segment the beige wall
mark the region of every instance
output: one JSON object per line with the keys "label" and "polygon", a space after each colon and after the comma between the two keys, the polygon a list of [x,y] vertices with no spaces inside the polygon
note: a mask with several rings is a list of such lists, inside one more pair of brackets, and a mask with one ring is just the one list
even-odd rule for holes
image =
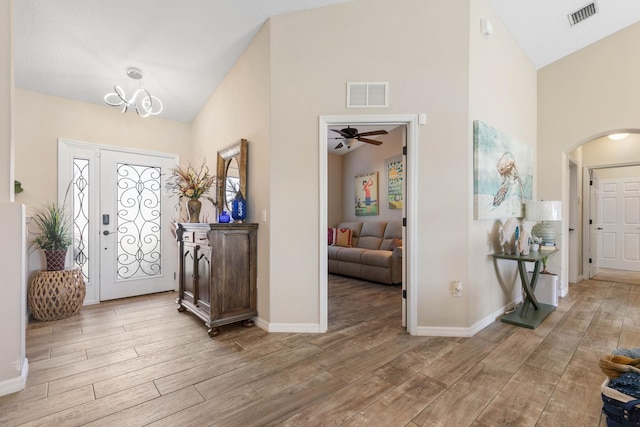
{"label": "beige wall", "polygon": [[[270,317],[269,308],[269,276],[270,254],[275,252],[270,246],[270,233],[269,229],[273,213],[270,208],[272,195],[278,192],[287,193],[292,185],[288,183],[274,190],[270,183],[271,168],[289,169],[289,159],[274,157],[270,151],[270,57],[270,47],[269,22],[261,30],[224,80],[202,109],[192,124],[193,134],[193,144],[191,160],[198,163],[203,157],[214,166],[219,149],[244,139],[248,140],[247,207],[247,221],[259,223],[258,238],[258,318],[268,321]],[[267,221],[262,221],[263,211],[266,211]],[[295,175],[289,175],[289,181],[296,181]],[[290,237],[292,233],[287,233],[282,239]]]}
{"label": "beige wall", "polygon": [[131,112],[124,114],[117,108],[92,104],[20,89],[16,89],[16,115],[15,122],[16,156],[15,161],[16,179],[22,182],[24,191],[16,196],[16,200],[26,204],[29,212],[47,200],[54,202],[57,198],[57,142],[58,138],[91,143],[168,153],[179,155],[182,161],[190,152],[191,131],[189,124],[155,117],[142,118]]}
{"label": "beige wall", "polygon": [[[405,130],[405,126],[398,126],[386,135],[378,138],[384,143],[378,146],[365,144],[344,156],[343,164],[342,201],[343,208],[342,215],[342,221],[396,221],[402,219],[402,209],[389,209],[388,204],[387,189],[386,160],[401,156]],[[356,217],[355,212],[354,188],[355,184],[354,178],[357,174],[378,171],[378,189],[379,215],[374,216]]]}
{"label": "beige wall", "polygon": [[[503,24],[490,7],[487,1],[471,1],[470,26],[470,76],[469,119],[467,123],[468,147],[472,146],[472,120],[481,120],[520,142],[531,146],[535,154],[537,138],[536,124],[537,120],[537,82],[536,70],[512,38]],[[466,291],[468,318],[466,322],[472,325],[509,303],[521,293],[520,284],[516,272],[516,263],[505,261],[494,262],[489,255],[494,252],[494,244],[497,240],[498,221],[484,220],[473,220],[473,203],[466,203],[464,212],[465,218],[460,220],[468,225],[468,251],[464,247],[459,254],[464,259],[469,259],[465,270],[473,273],[468,276]],[[467,200],[473,200],[473,175],[467,171],[473,171],[473,154],[471,149],[465,153],[464,177],[467,183]],[[479,32],[481,18],[488,18],[493,25],[493,34],[487,38]]]}
{"label": "beige wall", "polygon": [[[278,296],[271,304],[274,322],[318,324],[319,320],[319,276],[326,273],[319,271],[319,188],[318,119],[319,115],[396,114],[425,112],[429,117],[429,125],[420,128],[417,155],[420,168],[417,185],[422,192],[417,202],[419,215],[414,225],[422,242],[439,242],[432,246],[424,244],[419,246],[419,288],[420,322],[424,324],[460,324],[461,313],[442,309],[435,316],[433,308],[443,302],[431,297],[430,289],[444,287],[463,261],[459,261],[458,250],[468,245],[465,227],[460,228],[459,207],[468,203],[466,194],[451,189],[468,187],[460,160],[468,154],[467,112],[468,60],[468,2],[410,0],[401,2],[386,0],[353,1],[316,10],[274,17],[271,22],[272,80],[272,156],[287,161],[288,168],[272,169],[271,188],[289,188],[286,192],[278,192],[277,206],[273,206],[271,234],[285,236],[291,229],[296,230],[295,244],[282,239],[271,247],[278,256],[272,260],[271,296]],[[388,81],[390,85],[389,108],[382,110],[345,108],[345,85],[346,81]],[[353,25],[353,22],[384,23],[384,31],[377,25]],[[437,149],[445,140],[448,150]],[[436,180],[447,185],[433,185]]]}
{"label": "beige wall", "polygon": [[13,113],[14,93],[13,35],[12,32],[13,26],[13,1],[2,0],[0,4],[2,11],[0,15],[0,63],[0,106],[0,170],[4,171],[0,175],[0,201],[13,201],[13,155],[14,155],[12,118]]}
{"label": "beige wall", "polygon": [[329,227],[335,227],[342,221],[343,215],[343,156],[333,154],[329,154],[327,161],[327,223]]}
{"label": "beige wall", "polygon": [[581,146],[583,165],[587,167],[596,166],[603,166],[619,164],[640,163],[640,134],[630,134],[627,138],[617,141],[612,140],[607,137],[602,137],[586,143]]}
{"label": "beige wall", "polygon": [[601,179],[630,178],[636,178],[640,177],[640,166],[622,166],[624,167],[607,168],[598,170],[598,177]]}
{"label": "beige wall", "polygon": [[[567,153],[584,143],[613,132],[640,129],[640,87],[637,83],[637,71],[640,67],[640,57],[633,54],[640,45],[640,24],[635,24],[556,62],[538,71],[538,197],[550,200],[562,200],[566,203],[568,182],[566,160]],[[568,252],[563,250],[561,254],[560,276],[563,283],[567,282]],[[560,248],[568,247],[566,233],[561,235]],[[566,219],[559,227],[567,229]]]}
{"label": "beige wall", "polygon": [[0,329],[0,341],[2,345],[0,352],[0,395],[16,392],[24,388],[28,369],[25,347],[26,313],[25,252],[25,227],[24,206],[13,202],[14,100],[13,23],[13,0],[0,0],[0,221],[3,225],[3,243],[0,249],[0,319],[3,325]]}

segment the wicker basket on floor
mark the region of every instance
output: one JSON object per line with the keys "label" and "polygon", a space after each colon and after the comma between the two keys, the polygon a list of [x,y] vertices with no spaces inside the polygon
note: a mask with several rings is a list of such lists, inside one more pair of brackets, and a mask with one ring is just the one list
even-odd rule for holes
{"label": "wicker basket on floor", "polygon": [[86,287],[82,273],[78,268],[72,269],[56,271],[39,271],[35,273],[29,287],[28,296],[29,303],[33,317],[38,320],[48,321],[64,319],[79,313],[83,303],[86,291]]}

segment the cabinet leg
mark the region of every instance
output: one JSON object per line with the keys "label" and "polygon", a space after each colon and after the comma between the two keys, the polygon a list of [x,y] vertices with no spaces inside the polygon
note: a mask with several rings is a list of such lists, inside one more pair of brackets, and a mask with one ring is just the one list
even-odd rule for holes
{"label": "cabinet leg", "polygon": [[242,325],[247,328],[255,325],[253,320],[251,319],[247,319],[243,321]]}
{"label": "cabinet leg", "polygon": [[208,330],[208,334],[210,337],[214,337],[220,334],[220,329],[216,327],[213,327]]}
{"label": "cabinet leg", "polygon": [[180,305],[179,306],[177,310],[179,312],[185,312],[186,310],[186,308],[184,306]]}

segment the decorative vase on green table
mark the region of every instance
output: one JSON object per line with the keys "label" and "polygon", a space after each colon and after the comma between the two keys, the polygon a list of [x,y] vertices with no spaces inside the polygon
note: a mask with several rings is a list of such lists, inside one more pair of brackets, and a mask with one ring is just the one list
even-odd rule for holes
{"label": "decorative vase on green table", "polygon": [[187,201],[188,223],[199,223],[199,219],[202,203],[197,199],[190,199]]}

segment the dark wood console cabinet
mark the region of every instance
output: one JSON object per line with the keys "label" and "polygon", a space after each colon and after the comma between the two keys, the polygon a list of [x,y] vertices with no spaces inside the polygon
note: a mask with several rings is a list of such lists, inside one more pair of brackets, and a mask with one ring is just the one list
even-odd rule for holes
{"label": "dark wood console cabinet", "polygon": [[252,318],[257,315],[256,307],[257,291],[256,283],[257,233],[258,224],[236,223],[229,224],[207,223],[178,223],[176,232],[180,250],[180,268],[178,305],[180,313],[187,310],[201,318],[209,329],[208,333],[212,338],[220,333],[218,326],[243,321],[245,326],[253,326]]}

